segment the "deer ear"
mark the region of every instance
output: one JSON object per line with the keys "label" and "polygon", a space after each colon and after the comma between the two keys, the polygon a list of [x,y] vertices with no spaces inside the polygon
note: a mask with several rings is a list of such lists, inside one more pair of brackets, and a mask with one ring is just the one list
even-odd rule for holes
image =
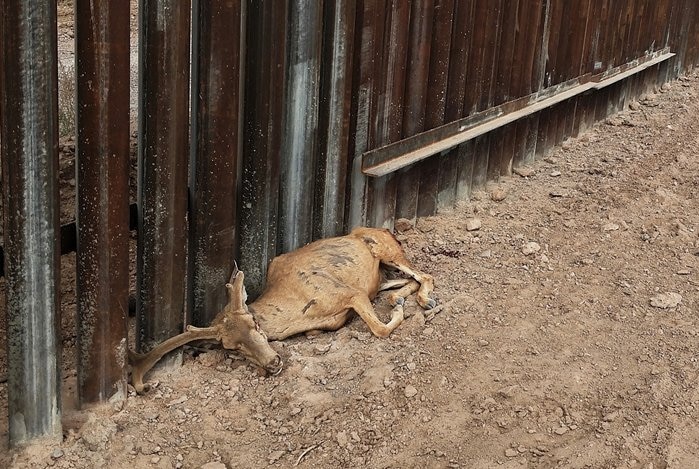
{"label": "deer ear", "polygon": [[247,296],[244,285],[244,274],[242,271],[238,271],[232,279],[232,282],[226,284],[228,295],[228,307],[234,311],[244,309]]}

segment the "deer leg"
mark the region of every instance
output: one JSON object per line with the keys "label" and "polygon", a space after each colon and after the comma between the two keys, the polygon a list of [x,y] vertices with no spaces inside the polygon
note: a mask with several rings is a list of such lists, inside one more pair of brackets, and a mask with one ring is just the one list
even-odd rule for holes
{"label": "deer leg", "polygon": [[403,306],[403,302],[402,297],[392,310],[392,316],[390,322],[385,324],[378,318],[372,304],[366,294],[359,293],[351,298],[348,307],[354,310],[365,322],[373,334],[378,337],[385,338],[403,322],[404,317]]}
{"label": "deer leg", "polygon": [[416,281],[412,279],[407,279],[406,283],[403,287],[396,291],[391,292],[389,295],[389,300],[391,305],[397,305],[400,300],[403,300],[420,289],[420,284]]}
{"label": "deer leg", "polygon": [[390,290],[398,288],[403,287],[411,281],[412,279],[400,278],[398,279],[388,280],[381,284],[378,289],[379,292],[387,290]]}
{"label": "deer leg", "polygon": [[[419,285],[417,296],[417,302],[425,309],[430,309],[436,307],[436,301],[428,297],[434,288],[434,278],[430,275],[416,270],[405,257],[401,252],[385,259],[382,257],[381,262],[392,267],[396,268],[407,275],[413,278]],[[411,285],[409,284],[404,287],[404,291]]]}

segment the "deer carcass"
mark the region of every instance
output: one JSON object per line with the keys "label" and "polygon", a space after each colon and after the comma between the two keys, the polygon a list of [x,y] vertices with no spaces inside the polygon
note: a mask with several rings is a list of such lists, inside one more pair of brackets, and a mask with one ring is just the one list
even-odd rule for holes
{"label": "deer carcass", "polygon": [[[199,328],[188,326],[186,332],[165,341],[146,354],[129,353],[132,370],[132,382],[137,392],[144,391],[143,377],[161,357],[180,346],[192,341],[203,340],[220,342],[224,348],[238,351],[253,363],[274,374],[281,372],[282,362],[267,340],[281,340],[300,333],[325,330],[338,330],[355,311],[366,323],[373,335],[386,338],[404,319],[403,308],[404,298],[417,291],[417,301],[425,310],[434,307],[435,303],[429,296],[433,288],[433,277],[413,268],[406,258],[398,241],[387,229],[357,228],[348,235],[316,241],[294,251],[275,258],[269,266],[265,290],[253,303],[247,305],[243,273],[235,269],[227,286],[228,304],[215,318],[209,327]],[[393,306],[391,320],[386,325],[378,318],[371,303],[380,290],[395,289],[388,298]],[[399,270],[411,278],[386,281],[381,266]]]}

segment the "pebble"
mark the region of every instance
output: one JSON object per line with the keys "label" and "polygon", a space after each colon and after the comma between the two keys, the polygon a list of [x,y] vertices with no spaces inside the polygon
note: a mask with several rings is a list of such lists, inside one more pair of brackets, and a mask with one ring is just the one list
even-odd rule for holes
{"label": "pebble", "polygon": [[691,271],[689,270],[680,270],[675,274],[684,276],[692,274],[691,273]]}
{"label": "pebble", "polygon": [[200,467],[200,469],[227,469],[225,464],[220,462],[208,462]]}
{"label": "pebble", "polygon": [[541,248],[539,244],[535,242],[529,242],[525,244],[524,244],[522,248],[522,250],[523,254],[527,255],[531,255],[541,250]]}
{"label": "pebble", "polygon": [[394,226],[396,231],[400,233],[403,233],[408,231],[412,229],[413,225],[412,221],[405,218],[400,218],[395,221]]}
{"label": "pebble", "polygon": [[476,218],[474,218],[467,220],[466,225],[467,232],[468,231],[476,231],[480,229],[482,225],[482,223],[480,219]]}
{"label": "pebble", "polygon": [[406,398],[410,398],[415,397],[418,393],[417,389],[413,386],[411,385],[407,385],[404,390],[404,394]]}
{"label": "pebble", "polygon": [[550,177],[557,177],[561,176],[561,172],[556,170],[550,173]]}
{"label": "pebble", "polygon": [[64,456],[64,453],[62,449],[58,448],[57,448],[52,452],[51,457],[51,458],[56,459],[58,459]]}
{"label": "pebble", "polygon": [[349,442],[349,440],[346,431],[342,431],[337,433],[336,438],[338,445],[343,448],[346,447]]}
{"label": "pebble", "polygon": [[491,199],[494,201],[498,202],[502,201],[506,199],[508,194],[507,193],[504,189],[500,188],[495,188],[491,193]]}
{"label": "pebble", "polygon": [[604,225],[603,224],[602,231],[607,232],[613,231],[617,231],[620,229],[620,225],[619,225],[615,223],[608,223]]}
{"label": "pebble", "polygon": [[488,341],[484,339],[480,339],[478,342],[479,345],[483,347],[490,345]]}
{"label": "pebble", "polygon": [[280,458],[284,456],[285,452],[286,451],[278,450],[277,451],[273,451],[268,457],[269,463],[273,463],[277,462]]}
{"label": "pebble", "polygon": [[673,292],[669,292],[665,293],[662,293],[655,296],[650,299],[650,305],[657,308],[664,309],[668,309],[676,307],[680,304],[682,300],[682,296],[680,294]]}
{"label": "pebble", "polygon": [[160,460],[161,458],[157,456],[153,457],[150,461],[152,464],[156,464],[161,461]]}
{"label": "pebble", "polygon": [[516,167],[518,168],[513,168],[513,172],[523,178],[534,176],[535,172],[532,168],[526,167]]}
{"label": "pebble", "polygon": [[505,456],[510,458],[515,457],[519,455],[519,453],[516,449],[512,448],[509,448],[505,450]]}
{"label": "pebble", "polygon": [[479,257],[484,258],[491,258],[492,256],[492,251],[490,250],[485,250],[479,254]]}
{"label": "pebble", "polygon": [[555,429],[554,428],[554,433],[558,435],[562,435],[568,432],[569,428],[566,426],[562,426]]}
{"label": "pebble", "polygon": [[317,344],[315,347],[315,353],[321,355],[326,353],[330,350],[331,346],[331,344]]}

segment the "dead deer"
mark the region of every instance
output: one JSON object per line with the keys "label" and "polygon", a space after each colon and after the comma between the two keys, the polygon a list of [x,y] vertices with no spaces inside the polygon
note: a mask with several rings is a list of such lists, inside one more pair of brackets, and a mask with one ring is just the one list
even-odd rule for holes
{"label": "dead deer", "polygon": [[[343,326],[353,310],[364,320],[373,334],[379,337],[386,337],[401,324],[404,318],[403,306],[405,297],[417,291],[417,303],[425,309],[432,309],[436,304],[429,296],[433,288],[433,277],[413,268],[406,258],[399,242],[387,229],[356,228],[349,235],[319,240],[289,253],[276,257],[269,266],[265,291],[252,303],[247,306],[243,272],[235,269],[227,286],[228,304],[215,318],[209,328],[188,326],[186,332],[165,341],[146,354],[129,353],[132,382],[138,394],[144,391],[143,377],[165,354],[192,341],[203,340],[220,342],[224,348],[238,351],[253,363],[274,374],[281,372],[282,362],[267,340],[280,340],[302,333],[336,330]],[[390,321],[385,325],[377,316],[371,302],[380,290],[397,289],[388,296],[393,307]],[[382,267],[397,269],[410,277],[386,281]]]}

